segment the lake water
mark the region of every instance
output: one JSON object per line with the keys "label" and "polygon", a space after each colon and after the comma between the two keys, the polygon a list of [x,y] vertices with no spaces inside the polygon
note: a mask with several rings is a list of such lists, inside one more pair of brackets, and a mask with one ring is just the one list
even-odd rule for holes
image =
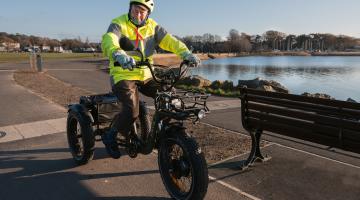
{"label": "lake water", "polygon": [[304,92],[317,93],[326,93],[339,100],[345,100],[350,97],[360,103],[360,57],[342,56],[327,57],[305,56],[276,56],[272,57],[256,56],[243,57],[216,59],[203,61],[202,66],[192,70],[192,74],[201,76],[212,81],[217,80],[232,80],[236,86],[239,80],[247,80],[254,79],[258,77],[268,80],[276,80],[290,90],[290,93],[296,94],[300,94]]}

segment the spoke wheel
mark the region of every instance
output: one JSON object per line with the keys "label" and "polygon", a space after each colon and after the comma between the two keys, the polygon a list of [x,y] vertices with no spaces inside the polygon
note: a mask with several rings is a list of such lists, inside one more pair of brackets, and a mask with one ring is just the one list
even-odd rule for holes
{"label": "spoke wheel", "polygon": [[203,154],[199,148],[195,140],[186,136],[183,133],[175,136],[164,139],[159,149],[158,160],[160,172],[164,185],[171,196],[176,199],[203,199],[206,193],[208,184],[208,174],[206,162]]}

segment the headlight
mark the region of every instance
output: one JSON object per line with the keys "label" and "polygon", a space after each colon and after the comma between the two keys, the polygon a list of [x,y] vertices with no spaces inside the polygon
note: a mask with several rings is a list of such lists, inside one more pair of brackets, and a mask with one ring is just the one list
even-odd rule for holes
{"label": "headlight", "polygon": [[204,118],[206,113],[205,110],[201,109],[198,113],[197,115],[198,119],[203,119]]}
{"label": "headlight", "polygon": [[172,105],[177,108],[180,108],[182,103],[181,102],[179,99],[173,99],[171,102]]}

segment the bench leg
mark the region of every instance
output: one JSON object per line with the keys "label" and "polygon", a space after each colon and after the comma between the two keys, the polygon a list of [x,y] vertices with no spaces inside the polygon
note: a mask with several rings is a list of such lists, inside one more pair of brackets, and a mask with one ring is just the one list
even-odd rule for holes
{"label": "bench leg", "polygon": [[261,152],[260,148],[260,144],[261,138],[262,130],[257,130],[255,131],[250,131],[251,141],[252,139],[252,144],[251,151],[248,158],[247,159],[241,167],[242,171],[252,165],[255,161],[263,162],[267,161],[271,159],[271,157],[266,156],[264,157]]}
{"label": "bench leg", "polygon": [[261,136],[263,131],[261,130],[257,130],[255,134],[257,144],[256,145],[256,149],[255,160],[253,161],[259,161],[263,162],[267,161],[271,159],[271,157],[267,156],[268,155],[264,156],[262,155],[260,147]]}

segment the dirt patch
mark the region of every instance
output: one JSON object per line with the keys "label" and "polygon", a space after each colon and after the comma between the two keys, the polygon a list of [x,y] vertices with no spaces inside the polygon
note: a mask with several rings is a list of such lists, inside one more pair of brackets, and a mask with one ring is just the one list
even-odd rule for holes
{"label": "dirt patch", "polygon": [[[226,158],[245,153],[250,151],[251,143],[250,138],[242,135],[232,133],[226,130],[201,123],[194,125],[190,122],[186,124],[190,133],[197,141],[205,154],[208,164],[220,161]],[[40,73],[28,71],[18,71],[14,74],[14,78],[17,83],[46,98],[62,106],[66,107],[68,104],[78,102],[80,96],[92,94],[90,92],[63,82],[51,76],[45,72]]]}
{"label": "dirt patch", "polygon": [[206,159],[209,165],[210,164],[220,161],[224,159],[249,152],[251,148],[251,141],[250,137],[248,137],[241,135],[235,134],[229,131],[219,128],[211,126],[201,123],[195,125],[190,122],[185,125],[190,130],[190,134],[194,137],[201,147],[205,155]]}
{"label": "dirt patch", "polygon": [[45,72],[40,73],[29,71],[18,71],[14,73],[14,78],[17,83],[29,89],[40,96],[44,97],[62,106],[67,107],[68,104],[78,102],[80,96],[92,94],[89,91],[79,88],[73,86],[69,84],[63,82],[49,75]]}

